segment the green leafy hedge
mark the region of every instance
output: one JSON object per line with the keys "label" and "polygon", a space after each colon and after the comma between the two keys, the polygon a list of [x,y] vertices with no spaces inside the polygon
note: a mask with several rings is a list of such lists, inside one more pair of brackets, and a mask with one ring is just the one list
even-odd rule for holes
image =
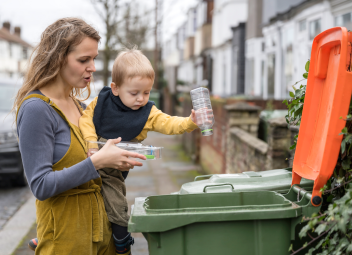
{"label": "green leafy hedge", "polygon": [[[307,254],[328,255],[339,255],[352,254],[352,185],[350,189],[349,184],[352,180],[351,174],[352,172],[351,166],[352,152],[352,110],[350,105],[349,113],[346,117],[346,126],[339,134],[344,136],[341,144],[341,148],[338,160],[335,167],[333,175],[322,190],[323,194],[323,203],[319,215],[312,215],[312,217],[304,220],[308,223],[301,231],[299,236],[303,237],[308,235],[311,239],[301,249],[294,251],[290,247],[291,255],[296,254],[305,250]],[[286,116],[286,120],[289,125],[299,126],[301,121],[306,89],[306,85],[300,85],[298,89],[294,86],[308,78],[308,74],[310,61],[307,61],[305,68],[306,72],[302,75],[304,79],[293,85],[294,92],[290,92],[290,99],[282,101],[288,106],[288,113]],[[289,149],[295,149],[298,136],[297,134],[293,145]]]}

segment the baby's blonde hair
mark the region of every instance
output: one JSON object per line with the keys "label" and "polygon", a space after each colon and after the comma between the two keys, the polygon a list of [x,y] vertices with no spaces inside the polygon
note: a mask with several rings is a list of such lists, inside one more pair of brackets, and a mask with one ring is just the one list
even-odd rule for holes
{"label": "baby's blonde hair", "polygon": [[136,77],[147,78],[154,81],[155,75],[152,65],[146,56],[135,46],[130,49],[125,49],[119,53],[114,62],[112,73],[112,81],[118,86],[122,85],[123,82],[127,79],[131,79]]}

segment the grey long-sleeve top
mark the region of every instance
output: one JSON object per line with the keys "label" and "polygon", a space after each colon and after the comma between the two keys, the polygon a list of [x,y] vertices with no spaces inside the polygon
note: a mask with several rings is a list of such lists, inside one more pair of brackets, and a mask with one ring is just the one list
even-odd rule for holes
{"label": "grey long-sleeve top", "polygon": [[[59,171],[53,171],[52,166],[64,156],[70,145],[70,129],[68,125],[54,109],[49,104],[38,98],[30,98],[23,102],[18,113],[17,124],[17,132],[19,136],[19,146],[22,158],[24,169],[31,191],[38,200],[44,200],[85,183],[91,180],[100,177],[90,158],[88,158],[77,164]],[[38,90],[36,94],[41,94]]]}

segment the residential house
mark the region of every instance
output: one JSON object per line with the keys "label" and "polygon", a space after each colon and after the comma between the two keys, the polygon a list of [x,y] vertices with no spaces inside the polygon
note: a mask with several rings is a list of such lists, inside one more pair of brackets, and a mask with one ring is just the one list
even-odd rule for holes
{"label": "residential house", "polygon": [[32,52],[32,46],[21,38],[21,27],[15,27],[12,31],[10,22],[4,22],[2,27],[0,30],[0,78],[12,78],[16,79],[22,77],[26,70],[28,60]]}
{"label": "residential house", "polygon": [[[297,81],[302,80],[302,74],[305,72],[304,67],[307,60],[310,59],[311,47],[314,37],[325,30],[337,26],[344,26],[351,30],[352,26],[352,2],[347,0],[263,0],[263,10],[262,17],[264,44],[264,50],[262,56],[265,60],[262,77],[263,77],[263,89],[262,94],[265,99],[282,99],[288,97],[289,91],[293,90],[292,86]],[[255,93],[260,93],[258,89]]]}
{"label": "residential house", "polygon": [[178,70],[178,80],[184,83],[189,84],[194,84],[196,81],[195,70],[194,47],[194,42],[196,29],[197,9],[194,7],[188,10],[187,15],[187,19],[184,25],[180,27],[179,34],[180,32],[179,43],[180,47],[182,47],[182,60],[180,63]]}
{"label": "residential house", "polygon": [[253,97],[257,97],[261,98],[263,94],[263,82],[264,65],[265,61],[263,52],[265,48],[264,47],[264,41],[262,33],[262,22],[263,4],[263,0],[248,0],[248,17],[251,18],[247,20],[246,27],[245,57],[245,94]]}
{"label": "residential house", "polygon": [[227,97],[236,93],[237,88],[233,87],[232,76],[232,43],[232,38],[233,36],[231,28],[239,25],[247,20],[247,0],[214,0],[213,20],[212,29],[212,46],[213,68],[213,77],[212,81],[213,85],[213,94],[215,95]]}
{"label": "residential house", "polygon": [[212,58],[211,54],[212,40],[212,14],[213,10],[214,2],[213,0],[200,0],[196,7],[197,11],[195,41],[194,45],[195,65],[195,81],[197,85],[207,85],[211,92],[212,88]]}
{"label": "residential house", "polygon": [[231,86],[233,92],[237,95],[243,95],[245,92],[245,39],[246,27],[246,23],[241,22],[238,26],[231,28],[233,33],[232,42],[232,46],[231,50],[232,54]]}

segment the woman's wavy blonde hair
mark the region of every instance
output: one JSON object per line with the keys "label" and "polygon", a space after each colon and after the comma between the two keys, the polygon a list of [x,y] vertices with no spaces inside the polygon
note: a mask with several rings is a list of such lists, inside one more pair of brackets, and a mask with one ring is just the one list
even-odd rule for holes
{"label": "woman's wavy blonde hair", "polygon": [[[24,83],[16,95],[13,110],[17,110],[24,98],[32,91],[40,89],[49,83],[55,80],[61,69],[65,65],[68,54],[87,37],[91,38],[99,42],[101,38],[96,30],[81,19],[77,18],[64,18],[58,20],[46,28],[44,32],[42,33],[40,42],[34,49],[28,61],[28,69],[24,78]],[[84,89],[73,88],[71,95],[73,97],[81,96],[84,90]],[[88,91],[88,98],[90,95],[90,83],[86,88]]]}

